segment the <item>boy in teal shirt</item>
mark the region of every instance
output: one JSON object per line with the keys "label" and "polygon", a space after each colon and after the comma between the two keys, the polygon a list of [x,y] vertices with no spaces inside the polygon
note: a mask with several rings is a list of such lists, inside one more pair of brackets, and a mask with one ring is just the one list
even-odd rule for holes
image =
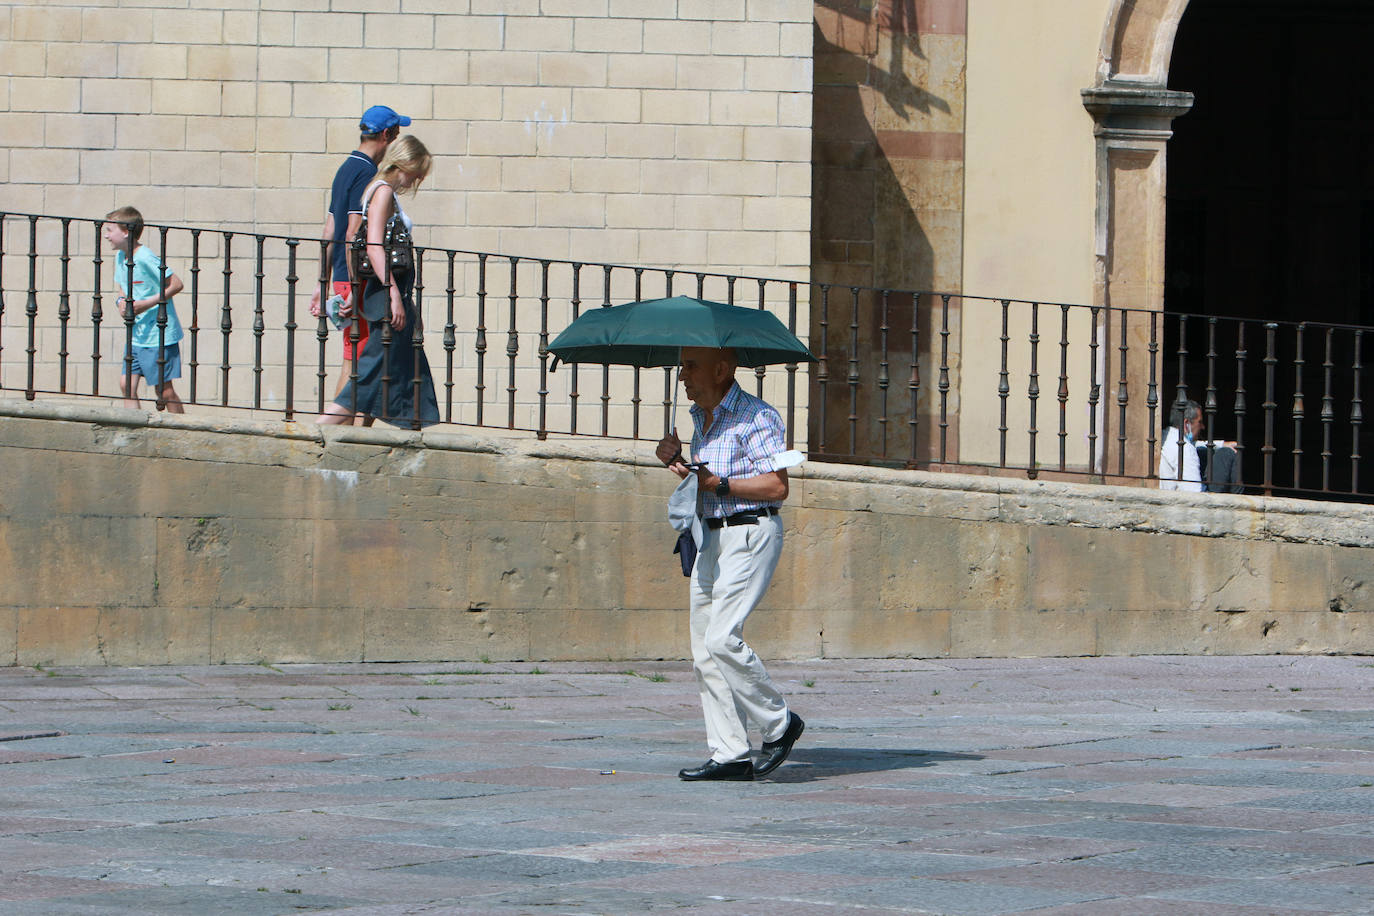
{"label": "boy in teal shirt", "polygon": [[[103,231],[105,240],[115,252],[115,278],[123,295],[117,299],[120,315],[135,317],[132,342],[131,363],[120,378],[125,407],[138,408],[139,376],[143,377],[157,390],[158,398],[171,413],[184,413],[184,407],[171,382],[181,376],[180,341],[184,335],[171,298],[184,289],[182,281],[168,269],[163,277],[164,265],[157,255],[138,241],[145,225],[141,214],[134,207],[123,207],[108,213]],[[158,327],[159,303],[164,299],[166,308],[165,332]],[[130,259],[133,263],[133,293],[128,288]]]}

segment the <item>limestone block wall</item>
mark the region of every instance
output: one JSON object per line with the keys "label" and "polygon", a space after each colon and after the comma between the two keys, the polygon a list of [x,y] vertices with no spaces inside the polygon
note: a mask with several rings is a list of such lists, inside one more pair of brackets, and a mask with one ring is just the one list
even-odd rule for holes
{"label": "limestone block wall", "polygon": [[[0,457],[8,474],[0,496],[0,664],[168,664],[294,661],[685,658],[687,651],[685,597],[663,505],[675,480],[653,461],[646,445],[373,430],[208,421],[91,407],[0,401]],[[1374,652],[1374,507],[881,470],[809,463],[796,475],[786,513],[788,543],[776,580],[747,633],[764,657],[1041,656],[1152,653]]]}
{"label": "limestone block wall", "polygon": [[[235,240],[229,261],[219,230],[317,237],[334,171],[357,142],[357,119],[367,105],[385,103],[415,119],[410,128],[437,155],[433,173],[408,207],[421,245],[522,256],[520,287],[530,301],[541,293],[538,258],[805,280],[810,262],[812,3],[808,0],[288,0],[266,4],[213,0],[171,8],[158,0],[0,2],[0,210],[96,219],[123,203],[138,206],[151,223],[201,227],[203,326],[218,328],[221,271],[231,267],[236,328],[246,328],[260,299],[265,311],[264,361],[282,366],[287,315],[287,247],[275,238],[266,244],[260,269],[252,238]],[[92,274],[93,226],[73,224],[66,262],[58,224],[45,222],[39,235],[39,362],[46,381],[56,377],[59,282],[68,272],[72,329],[90,336],[94,286],[113,289],[108,259],[99,285]],[[478,279],[474,258],[461,258],[451,281],[441,261],[431,260],[425,319],[437,350],[447,316],[443,290],[456,288],[459,350],[472,359]],[[12,341],[22,331],[28,226],[12,219],[3,224],[5,313],[0,334]],[[549,275],[555,332],[572,313],[572,270],[563,264]],[[193,243],[188,233],[174,233],[168,260],[189,286]],[[512,271],[503,263],[493,267],[487,284],[494,302],[507,294]],[[522,316],[523,352],[537,348],[537,303]],[[602,277],[584,276],[583,301],[601,304]],[[233,344],[236,366],[252,359],[253,339],[245,334]],[[618,302],[634,297],[629,271],[609,292]],[[301,247],[300,283],[314,283],[308,247]],[[107,321],[103,349],[107,354],[123,340]],[[495,307],[487,322],[493,335],[507,331]],[[340,347],[330,340],[330,394]],[[662,294],[662,276],[646,283],[645,296]],[[107,361],[103,388],[113,390],[114,363]],[[722,280],[706,290],[714,299],[728,296]],[[88,347],[75,371],[91,372]],[[686,274],[676,292],[696,292]],[[185,321],[190,302],[176,303]]]}
{"label": "limestone block wall", "polygon": [[121,203],[135,203],[151,221],[296,233],[318,228],[333,171],[357,141],[357,119],[365,106],[383,102],[414,118],[410,129],[437,154],[433,175],[411,209],[422,227],[421,241],[451,247],[586,260],[777,271],[806,268],[809,234],[812,5],[806,0],[472,0],[246,4],[213,0],[178,9],[150,0],[106,4],[46,0],[0,3],[0,52],[7,63],[0,81],[0,172],[6,209],[77,216],[99,216]]}

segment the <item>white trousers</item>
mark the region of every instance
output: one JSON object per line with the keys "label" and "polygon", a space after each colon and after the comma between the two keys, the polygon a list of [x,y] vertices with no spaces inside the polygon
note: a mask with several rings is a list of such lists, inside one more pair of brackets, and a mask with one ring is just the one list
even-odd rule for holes
{"label": "white trousers", "polygon": [[763,516],[757,524],[707,529],[690,581],[690,626],[694,664],[703,708],[711,759],[721,763],[745,759],[751,754],[747,728],[751,722],[758,728],[764,741],[779,740],[787,727],[788,713],[785,701],[773,684],[760,659],[742,638],[743,625],[769,586],[783,546],[783,526],[780,516]]}

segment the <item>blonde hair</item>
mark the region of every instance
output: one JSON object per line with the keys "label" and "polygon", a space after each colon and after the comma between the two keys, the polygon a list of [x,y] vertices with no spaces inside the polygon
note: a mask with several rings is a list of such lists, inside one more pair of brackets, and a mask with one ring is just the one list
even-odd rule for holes
{"label": "blonde hair", "polygon": [[105,219],[117,222],[124,225],[132,241],[139,241],[144,227],[144,220],[140,212],[132,206],[125,206],[112,211],[106,215]]}
{"label": "blonde hair", "polygon": [[410,189],[413,192],[421,181],[430,173],[433,160],[431,154],[420,140],[412,135],[403,135],[389,145],[385,154],[378,167],[378,176],[385,180],[395,171],[403,171],[418,175],[417,179]]}

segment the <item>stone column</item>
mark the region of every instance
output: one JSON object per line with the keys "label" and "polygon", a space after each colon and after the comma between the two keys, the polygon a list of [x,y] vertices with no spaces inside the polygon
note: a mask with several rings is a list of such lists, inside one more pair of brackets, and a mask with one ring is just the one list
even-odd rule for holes
{"label": "stone column", "polygon": [[1165,281],[1166,145],[1172,134],[1172,121],[1191,109],[1194,95],[1155,84],[1109,80],[1099,86],[1082,90],[1084,105],[1094,117],[1097,157],[1096,267],[1094,297],[1102,345],[1099,381],[1102,387],[1095,468],[1108,477],[1150,475],[1156,460],[1149,440],[1158,439],[1160,422],[1171,398],[1159,376],[1159,351],[1163,336],[1162,310]]}

